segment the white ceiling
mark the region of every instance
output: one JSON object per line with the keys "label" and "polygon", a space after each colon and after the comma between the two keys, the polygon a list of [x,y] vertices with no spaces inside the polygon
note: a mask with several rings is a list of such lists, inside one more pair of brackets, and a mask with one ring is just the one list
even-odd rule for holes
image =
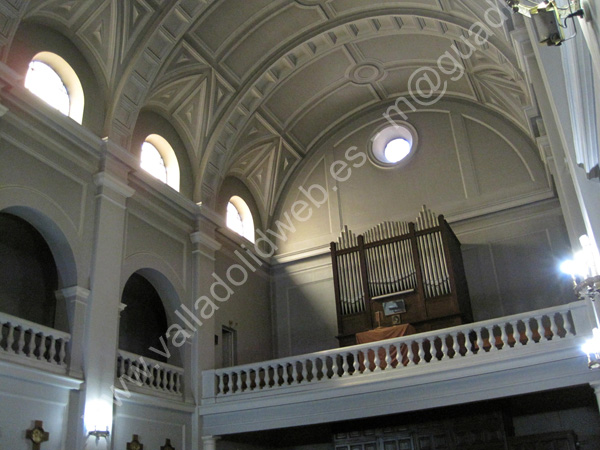
{"label": "white ceiling", "polygon": [[[464,43],[470,26],[477,21],[485,25],[490,37],[472,56],[460,58],[466,72],[460,78],[448,56],[440,64],[449,73],[440,80],[448,83],[445,95],[484,105],[499,112],[531,134],[532,100],[508,32],[516,27],[511,16],[501,27],[490,26],[492,0],[430,0],[412,1],[370,0],[110,0],[46,1],[4,0],[0,5],[5,21],[0,42],[5,58],[11,37],[21,20],[42,21],[60,30],[75,42],[94,67],[98,67],[109,91],[106,133],[119,144],[128,146],[139,111],[148,106],[167,114],[187,144],[196,182],[195,200],[211,204],[224,177],[233,174],[246,183],[256,197],[276,197],[304,157],[343,122],[381,104],[409,94],[409,79],[415,71],[441,72],[439,59],[443,54],[456,55],[453,45],[467,56],[470,48]],[[271,208],[278,198],[270,198]]]}

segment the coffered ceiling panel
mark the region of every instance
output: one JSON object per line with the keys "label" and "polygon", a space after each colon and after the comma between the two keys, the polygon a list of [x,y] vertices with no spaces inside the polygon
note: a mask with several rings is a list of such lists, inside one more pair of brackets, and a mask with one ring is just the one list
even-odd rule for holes
{"label": "coffered ceiling panel", "polygon": [[278,120],[280,124],[285,124],[308,102],[312,101],[314,97],[337,87],[345,77],[345,73],[352,64],[352,60],[342,47],[328,54],[303,67],[279,85],[266,103],[266,107]]}
{"label": "coffered ceiling panel", "polygon": [[234,36],[238,39],[237,33],[246,26],[246,22],[251,20],[254,16],[259,14],[262,9],[274,3],[273,0],[229,0],[224,2],[217,2],[202,18],[194,27],[191,31],[191,34],[201,41],[210,52],[214,55],[220,51],[220,48],[226,41]]}
{"label": "coffered ceiling panel", "polygon": [[376,101],[376,95],[372,90],[367,87],[347,83],[338,89],[328,94],[324,93],[316,93],[315,98],[302,110],[302,114],[295,117],[295,123],[291,123],[291,135],[306,148],[319,136],[323,134],[330,126],[341,119],[350,115],[356,110]]}
{"label": "coffered ceiling panel", "polygon": [[317,9],[301,9],[293,3],[277,8],[267,20],[249,29],[233,43],[223,62],[239,79],[243,79],[250,69],[257,66],[261,62],[275,49],[301,32],[317,23],[326,21],[326,17]]}

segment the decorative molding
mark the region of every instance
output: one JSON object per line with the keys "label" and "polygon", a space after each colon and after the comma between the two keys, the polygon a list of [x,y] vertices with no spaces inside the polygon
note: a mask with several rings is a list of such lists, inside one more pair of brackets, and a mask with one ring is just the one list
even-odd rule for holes
{"label": "decorative molding", "polygon": [[196,231],[190,235],[191,241],[194,244],[199,244],[203,245],[207,247],[211,250],[215,252],[221,249],[222,245],[215,239],[206,233],[202,231]]}
{"label": "decorative molding", "polygon": [[100,172],[94,175],[94,184],[101,188],[107,188],[120,195],[126,199],[133,196],[136,191],[125,183],[114,176],[106,172]]}

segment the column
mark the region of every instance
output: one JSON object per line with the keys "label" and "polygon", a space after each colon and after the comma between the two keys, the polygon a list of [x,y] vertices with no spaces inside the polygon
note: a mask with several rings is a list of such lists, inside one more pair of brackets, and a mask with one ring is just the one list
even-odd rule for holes
{"label": "column", "polygon": [[[121,284],[121,271],[125,236],[126,202],[135,192],[126,183],[129,166],[117,156],[124,151],[113,147],[106,141],[106,152],[103,170],[95,175],[94,180],[97,187],[94,247],[91,270],[90,283],[91,296],[88,302],[87,317],[86,343],[84,353],[85,389],[85,403],[84,422],[86,429],[86,434],[95,429],[99,431],[112,431],[113,417],[113,394],[117,355]],[[110,438],[101,437],[97,439],[91,436],[86,439],[86,449],[110,448]]]}
{"label": "column", "polygon": [[69,349],[70,355],[68,372],[69,376],[77,378],[83,378],[83,362],[84,344],[86,324],[86,315],[87,301],[90,294],[90,290],[76,286],[75,286],[56,291],[57,300],[64,303],[66,307],[68,324],[68,328],[71,335],[70,347]]}
{"label": "column", "polygon": [[[204,303],[201,297],[211,298],[210,287],[215,281],[213,275],[215,271],[216,252],[221,248],[221,244],[215,239],[216,226],[222,219],[213,212],[205,207],[199,207],[196,231],[190,237],[193,244],[193,270],[194,276],[193,295],[194,301],[191,307],[195,308],[197,301],[200,309]],[[216,332],[214,317],[205,318],[200,316],[201,310],[193,309],[203,323],[194,336],[192,343],[192,362],[190,372],[193,394],[199,405],[202,397],[202,371],[215,368],[215,359],[214,336]],[[201,418],[197,417],[193,422],[194,426],[192,448],[199,448],[202,425]],[[203,448],[216,448],[216,443],[209,440],[213,446]],[[203,445],[207,445],[204,438],[202,438]],[[204,312],[211,312],[209,308]]]}

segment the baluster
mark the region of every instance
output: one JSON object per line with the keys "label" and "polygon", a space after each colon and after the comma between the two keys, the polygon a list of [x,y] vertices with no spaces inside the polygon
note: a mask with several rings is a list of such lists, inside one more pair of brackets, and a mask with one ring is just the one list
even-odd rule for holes
{"label": "baluster", "polygon": [[295,362],[292,362],[292,384],[296,384],[294,385],[300,384],[299,377],[298,379],[297,361],[293,361]]}
{"label": "baluster", "polygon": [[331,379],[335,378],[336,375],[340,376],[339,375],[338,370],[339,370],[337,358],[337,355],[335,355],[330,357],[331,361],[331,373],[332,371]]}
{"label": "baluster", "polygon": [[124,359],[122,356],[118,356],[118,362],[117,360],[118,366],[118,376],[121,377],[125,372],[125,366]]}
{"label": "baluster", "polygon": [[353,363],[352,368],[353,366],[353,371],[352,375],[355,376],[361,373],[360,370],[360,365],[359,356],[360,352],[357,350],[355,350],[351,352],[351,353],[353,357]]}
{"label": "baluster", "polygon": [[506,331],[507,326],[508,324],[506,323],[502,325],[500,325],[500,337],[502,342],[502,346],[501,349],[503,350],[507,348],[508,346],[508,335]]}
{"label": "baluster", "polygon": [[176,373],[175,376],[175,391],[177,394],[181,394],[181,375],[178,373]]}
{"label": "baluster", "polygon": [[475,330],[476,335],[477,353],[478,354],[485,352],[484,345],[484,341],[482,336],[483,332],[483,328],[478,329],[480,330]]}
{"label": "baluster", "polygon": [[174,392],[174,383],[175,385],[174,376],[174,372],[170,370],[166,373],[168,379],[167,390],[172,393]]}
{"label": "baluster", "polygon": [[239,370],[241,371],[237,372],[237,379],[236,392],[242,392],[243,380],[243,371]]}
{"label": "baluster", "polygon": [[227,378],[226,389],[228,394],[230,395],[234,393],[234,387],[233,372],[227,372]]}
{"label": "baluster", "polygon": [[56,341],[54,336],[49,336],[49,341],[48,357],[48,361],[51,363],[56,363],[55,358],[56,351],[55,344],[56,346]]}
{"label": "baluster", "polygon": [[448,337],[451,337],[451,335],[447,335],[444,337],[440,337],[441,341],[441,356],[440,360],[441,362],[444,358],[449,359],[447,341]]}
{"label": "baluster", "polygon": [[57,362],[59,366],[63,366],[66,365],[66,360],[65,362],[66,356],[66,347],[67,343],[65,339],[58,339],[57,342],[59,346],[58,353],[58,362]]}
{"label": "baluster", "polygon": [[220,394],[224,395],[225,393],[224,373],[222,371],[220,374],[216,375],[218,378],[218,394]]}
{"label": "baluster", "polygon": [[489,336],[490,348],[490,352],[496,352],[500,350],[497,346],[497,342],[496,337],[494,333],[496,328],[495,324],[494,326],[489,327]]}
{"label": "baluster", "polygon": [[14,329],[15,327],[10,323],[7,324],[8,328],[8,331],[6,343],[6,351],[10,353],[14,353],[14,351],[12,347],[14,340]]}
{"label": "baluster", "polygon": [[373,361],[374,367],[372,371],[372,372],[376,372],[381,370],[380,365],[379,349],[376,345],[372,350],[374,354]]}
{"label": "baluster", "polygon": [[555,340],[559,338],[559,333],[558,335],[559,330],[556,319],[556,314],[554,315],[550,315],[548,316],[550,323],[550,328],[552,335],[552,340]]}
{"label": "baluster", "polygon": [[342,377],[346,375],[349,375],[349,369],[348,360],[350,353],[351,352],[341,353],[342,361],[342,365],[341,369],[342,369],[340,377],[341,376]]}
{"label": "baluster", "polygon": [[455,332],[454,334],[450,334],[453,342],[452,349],[454,354],[453,355],[453,359],[457,358],[457,356],[461,356],[460,349],[459,336],[459,332]]}
{"label": "baluster", "polygon": [[528,345],[532,343],[533,343],[533,333],[531,325],[531,319],[527,319],[523,321],[525,328],[525,332],[527,339],[527,343]]}
{"label": "baluster", "polygon": [[[25,353],[26,356],[29,357],[35,356],[34,352],[35,350],[35,336],[36,336],[33,330],[32,329],[28,329],[27,331],[23,330],[26,341],[25,345],[23,349]],[[29,336],[28,340],[27,341],[27,336]]]}
{"label": "baluster", "polygon": [[298,381],[298,384],[301,384],[303,382],[308,382],[308,368],[307,370],[309,360],[305,359],[306,360],[301,361],[301,373],[300,371],[301,380]]}
{"label": "baluster", "polygon": [[40,341],[38,357],[37,358],[38,360],[45,359],[46,347],[46,340],[44,335],[41,332],[37,334],[40,336]]}
{"label": "baluster", "polygon": [[[316,376],[315,370],[316,366],[316,358],[312,357],[311,356],[307,362],[306,367],[307,365],[307,374],[306,378],[307,382],[312,382],[315,380]],[[309,366],[308,361],[310,362],[310,368],[309,370]]]}
{"label": "baluster", "polygon": [[[545,316],[541,315],[538,320],[538,332],[540,335],[540,342],[550,340],[550,336],[547,336],[546,329],[543,323],[543,319],[544,317]],[[552,320],[553,319],[549,318],[551,324]]]}
{"label": "baluster", "polygon": [[395,353],[396,367],[397,368],[399,363],[400,349],[400,344],[390,344],[388,349],[389,351],[387,352],[385,361],[386,363],[386,370],[390,370],[394,368],[393,365],[394,360],[392,358],[392,354]]}
{"label": "baluster", "polygon": [[415,355],[413,351],[413,342],[415,342],[416,341],[406,342],[407,350],[407,357],[408,361],[407,363],[407,367],[411,365],[416,365],[417,363],[413,360],[415,359]]}
{"label": "baluster", "polygon": [[19,328],[19,337],[17,343],[17,347],[14,354],[18,354],[22,353],[24,347],[25,341],[25,331],[24,329],[21,325]]}
{"label": "baluster", "polygon": [[418,354],[419,360],[418,364],[426,363],[425,358],[425,353],[424,344],[426,340],[424,338],[417,341],[419,346]]}

